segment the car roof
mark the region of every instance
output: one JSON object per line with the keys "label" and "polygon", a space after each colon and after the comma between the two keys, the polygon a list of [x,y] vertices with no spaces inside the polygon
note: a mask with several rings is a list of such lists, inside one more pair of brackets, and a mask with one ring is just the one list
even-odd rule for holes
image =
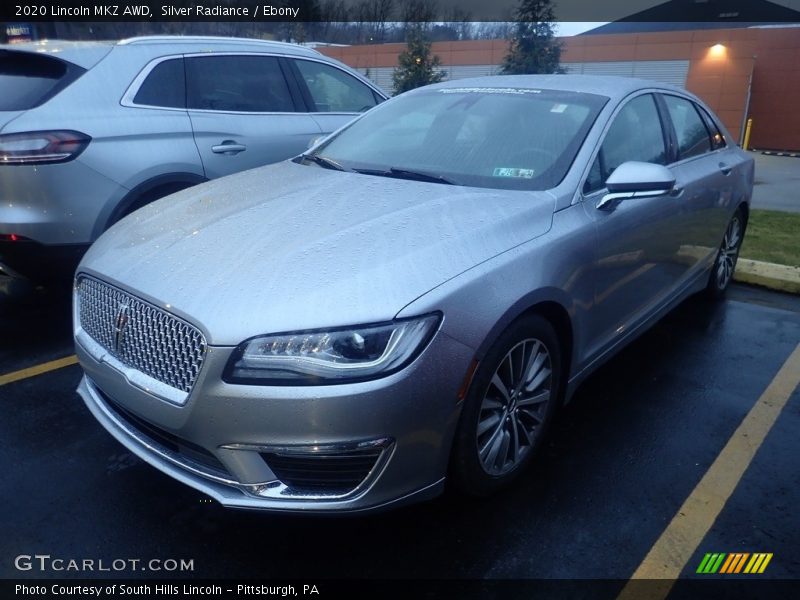
{"label": "car roof", "polygon": [[628,77],[587,75],[557,74],[549,75],[503,75],[453,80],[431,86],[437,88],[451,88],[472,87],[479,88],[502,87],[515,87],[523,89],[539,89],[571,91],[595,94],[604,96],[614,99],[621,99],[634,92],[643,89],[659,89],[688,95],[685,89],[655,81]]}
{"label": "car roof", "polygon": [[0,45],[0,50],[15,52],[25,52],[49,55],[75,64],[86,69],[90,68],[110,52],[115,42],[105,41],[77,41],[55,40],[42,40],[34,42],[26,42]]}
{"label": "car roof", "polygon": [[207,36],[143,36],[120,40],[96,41],[39,40],[41,41],[0,45],[0,50],[19,51],[50,55],[76,64],[85,68],[90,68],[113,49],[131,46],[143,46],[152,47],[158,51],[165,50],[172,52],[203,52],[207,50],[224,51],[248,50],[254,52],[272,52],[299,56],[322,57],[320,53],[313,49],[295,44],[265,40],[242,38]]}
{"label": "car roof", "polygon": [[167,45],[176,50],[177,46],[184,47],[189,51],[203,51],[204,46],[214,50],[239,49],[243,46],[248,46],[255,50],[294,54],[308,56],[322,56],[319,52],[311,48],[291,43],[251,38],[225,37],[219,36],[146,36],[124,39],[117,42],[117,46],[143,46]]}

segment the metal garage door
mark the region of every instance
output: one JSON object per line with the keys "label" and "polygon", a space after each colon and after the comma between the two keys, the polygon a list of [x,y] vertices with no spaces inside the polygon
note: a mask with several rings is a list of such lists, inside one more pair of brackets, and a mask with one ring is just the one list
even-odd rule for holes
{"label": "metal garage door", "polygon": [[[561,63],[568,73],[599,75],[610,75],[634,77],[685,87],[689,66],[689,60],[673,60],[669,61],[625,61],[603,62]],[[451,66],[443,65],[446,75],[445,80],[454,80],[498,74],[500,65],[467,65]],[[388,94],[393,94],[392,75],[395,67],[380,67],[367,69],[358,69]]]}
{"label": "metal garage door", "polygon": [[634,77],[685,87],[689,66],[689,60],[673,60],[669,61],[627,61],[605,62],[565,63],[561,64],[569,73],[599,75],[610,75]]}

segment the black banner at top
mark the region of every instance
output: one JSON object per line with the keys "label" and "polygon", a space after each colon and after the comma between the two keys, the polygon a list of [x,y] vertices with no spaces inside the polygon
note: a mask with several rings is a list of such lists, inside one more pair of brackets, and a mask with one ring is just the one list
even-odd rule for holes
{"label": "black banner at top", "polygon": [[[182,21],[205,22],[233,21],[272,22],[325,22],[337,21],[372,22],[424,21],[437,22],[476,22],[511,21],[521,0],[365,0],[96,0],[11,0],[0,5],[0,22],[10,23],[73,22],[167,22]],[[666,0],[555,0],[553,4],[556,20],[588,22],[630,21],[651,22],[800,23],[800,0]]]}

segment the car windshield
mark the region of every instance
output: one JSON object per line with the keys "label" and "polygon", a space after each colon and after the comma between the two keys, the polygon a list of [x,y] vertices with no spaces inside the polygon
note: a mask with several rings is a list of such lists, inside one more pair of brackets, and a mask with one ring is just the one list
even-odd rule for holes
{"label": "car windshield", "polygon": [[512,88],[463,87],[422,90],[406,94],[375,108],[314,150],[307,162],[330,168],[340,168],[375,175],[487,188],[530,190],[542,190],[554,187],[563,179],[597,115],[608,99],[597,95],[564,91]]}

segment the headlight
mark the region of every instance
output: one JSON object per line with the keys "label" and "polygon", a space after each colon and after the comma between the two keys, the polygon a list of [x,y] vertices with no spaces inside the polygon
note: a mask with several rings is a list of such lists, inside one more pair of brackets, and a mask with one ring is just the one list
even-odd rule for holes
{"label": "headlight", "polygon": [[224,380],[230,383],[273,385],[327,385],[372,379],[384,376],[402,369],[414,359],[430,340],[440,320],[440,315],[433,314],[409,319],[398,320],[388,323],[323,330],[307,331],[261,336],[243,342],[233,354],[225,371]]}

